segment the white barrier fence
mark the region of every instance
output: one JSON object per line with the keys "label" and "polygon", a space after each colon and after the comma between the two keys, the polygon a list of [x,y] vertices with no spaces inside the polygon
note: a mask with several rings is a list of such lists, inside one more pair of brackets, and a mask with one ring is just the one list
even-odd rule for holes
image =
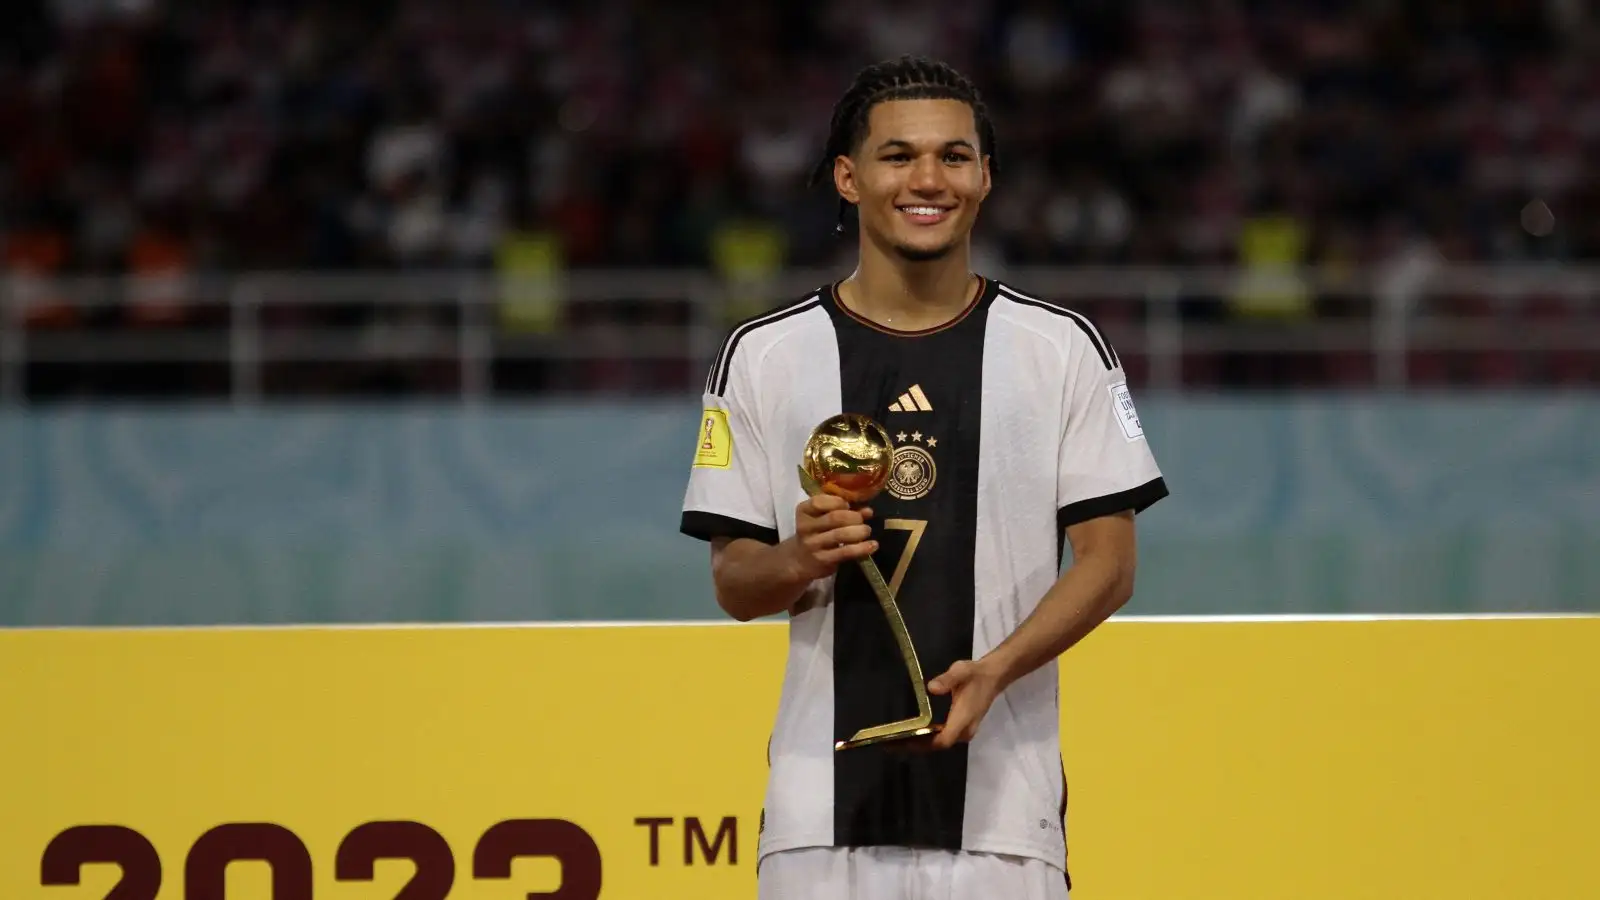
{"label": "white barrier fence", "polygon": [[[226,392],[242,403],[264,396],[264,371],[292,365],[426,361],[452,368],[453,391],[472,398],[496,389],[496,366],[510,362],[647,361],[678,363],[680,373],[700,373],[733,319],[804,294],[840,276],[836,271],[791,271],[768,281],[732,283],[700,270],[573,271],[552,279],[511,279],[480,271],[331,274],[284,272],[150,278],[39,278],[14,275],[0,280],[0,397],[13,402],[26,397],[28,372],[43,365],[206,364],[225,373]],[[1394,388],[1413,383],[1417,354],[1512,353],[1600,360],[1600,268],[1563,266],[1467,267],[1411,263],[1375,270],[1299,270],[1270,277],[1233,269],[1095,268],[1019,268],[1000,274],[1011,284],[1091,314],[1115,343],[1135,379],[1158,390],[1190,386],[1189,359],[1247,354],[1355,359],[1371,386]],[[1230,311],[1247,278],[1250,291],[1312,298],[1315,313],[1269,320],[1241,318]],[[683,374],[666,389],[694,390],[699,374]]]}

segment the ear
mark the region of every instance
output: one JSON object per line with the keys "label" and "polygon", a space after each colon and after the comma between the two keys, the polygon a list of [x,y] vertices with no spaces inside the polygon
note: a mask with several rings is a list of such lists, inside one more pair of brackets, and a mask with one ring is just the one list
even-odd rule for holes
{"label": "ear", "polygon": [[834,182],[837,191],[842,198],[853,205],[859,205],[860,199],[860,191],[855,179],[854,162],[847,156],[841,155],[835,158],[834,167]]}
{"label": "ear", "polygon": [[981,200],[986,200],[991,190],[992,186],[990,156],[984,155],[981,160],[982,182]]}

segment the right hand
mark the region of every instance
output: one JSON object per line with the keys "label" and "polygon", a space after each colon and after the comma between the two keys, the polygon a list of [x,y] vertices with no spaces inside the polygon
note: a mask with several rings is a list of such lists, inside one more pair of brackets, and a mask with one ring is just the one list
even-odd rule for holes
{"label": "right hand", "polygon": [[798,575],[807,582],[830,575],[843,563],[868,557],[878,550],[878,542],[871,539],[871,528],[865,522],[873,516],[871,508],[852,509],[846,500],[824,492],[809,498],[798,505],[795,512],[794,560]]}

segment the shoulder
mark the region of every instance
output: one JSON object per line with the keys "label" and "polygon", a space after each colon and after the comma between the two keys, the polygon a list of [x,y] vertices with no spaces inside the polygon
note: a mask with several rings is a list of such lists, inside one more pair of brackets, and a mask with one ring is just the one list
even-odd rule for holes
{"label": "shoulder", "polygon": [[1121,366],[1115,349],[1093,319],[1064,302],[1029,292],[1002,281],[997,281],[996,307],[999,314],[1011,320],[1021,327],[1034,331],[1048,338],[1066,354],[1093,353],[1108,370]]}
{"label": "shoulder", "polygon": [[705,393],[719,396],[726,391],[730,373],[737,367],[747,367],[762,358],[771,347],[807,325],[806,313],[820,310],[826,293],[819,290],[785,302],[766,312],[748,318],[735,324],[725,333],[712,364],[705,386]]}

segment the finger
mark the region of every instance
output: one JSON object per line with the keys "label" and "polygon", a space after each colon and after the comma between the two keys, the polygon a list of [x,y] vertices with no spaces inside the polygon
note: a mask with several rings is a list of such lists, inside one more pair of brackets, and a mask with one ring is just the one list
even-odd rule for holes
{"label": "finger", "polygon": [[831,565],[835,565],[854,560],[867,558],[879,548],[876,540],[867,542],[847,544],[835,548],[818,551],[813,556],[820,562]]}
{"label": "finger", "polygon": [[864,518],[855,510],[839,510],[831,512],[817,520],[830,528],[839,528],[864,524]]}
{"label": "finger", "polygon": [[854,510],[837,510],[817,516],[802,515],[797,522],[797,529],[804,535],[815,535],[839,528],[864,525],[863,518]]}
{"label": "finger", "polygon": [[969,704],[963,703],[958,699],[953,705],[944,727],[935,737],[941,749],[947,749],[963,742],[970,741],[975,735],[979,722]]}
{"label": "finger", "polygon": [[966,727],[963,716],[959,715],[957,710],[953,709],[945,724],[943,729],[935,734],[931,742],[932,748],[938,750],[950,749],[960,742],[962,734]]}
{"label": "finger", "polygon": [[823,493],[812,496],[802,503],[802,507],[808,507],[813,515],[822,515],[837,510],[848,509],[849,503],[842,498],[832,494]]}
{"label": "finger", "polygon": [[930,693],[945,695],[970,679],[971,675],[971,667],[966,661],[958,661],[948,670],[929,682],[928,689]]}
{"label": "finger", "polygon": [[843,561],[868,557],[877,550],[879,544],[875,541],[868,540],[856,542],[847,542],[818,549],[814,554],[817,558],[822,560]]}
{"label": "finger", "polygon": [[818,549],[827,549],[843,544],[855,544],[871,539],[872,535],[871,527],[864,525],[854,525],[846,527],[836,528],[813,535],[808,538],[808,544]]}

